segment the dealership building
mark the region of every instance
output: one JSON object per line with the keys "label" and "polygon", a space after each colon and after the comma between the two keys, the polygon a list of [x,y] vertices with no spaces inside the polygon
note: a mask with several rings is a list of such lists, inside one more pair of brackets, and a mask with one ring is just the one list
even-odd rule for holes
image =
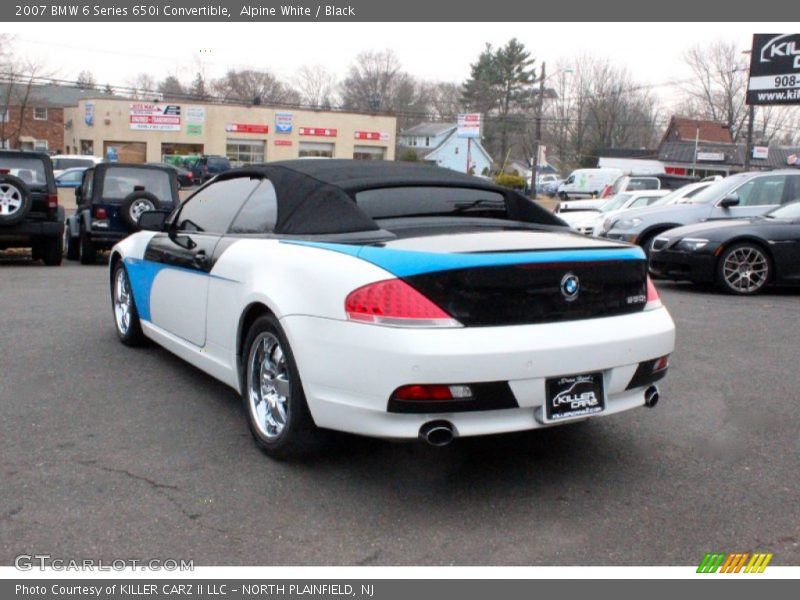
{"label": "dealership building", "polygon": [[81,99],[76,106],[64,108],[64,149],[66,153],[93,155],[122,162],[158,162],[170,155],[195,155],[199,154],[228,156],[234,166],[271,161],[307,157],[323,157],[357,159],[394,159],[396,132],[396,118],[391,116],[319,110],[305,110],[249,105],[171,101],[151,101],[105,97]]}

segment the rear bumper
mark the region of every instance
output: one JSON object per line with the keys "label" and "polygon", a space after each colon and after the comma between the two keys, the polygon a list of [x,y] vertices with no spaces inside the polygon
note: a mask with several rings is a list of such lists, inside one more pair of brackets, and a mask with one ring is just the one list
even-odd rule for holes
{"label": "rear bumper", "polygon": [[0,243],[19,242],[28,242],[35,238],[52,237],[59,237],[63,236],[64,230],[64,221],[62,219],[58,221],[24,221],[18,224],[10,226],[0,226]]}
{"label": "rear bumper", "polygon": [[[606,415],[644,405],[644,386],[627,390],[640,362],[670,354],[674,347],[674,325],[666,309],[658,309],[624,316],[537,325],[417,330],[385,327],[305,316],[287,316],[282,321],[298,364],[307,400],[316,424],[322,427],[385,438],[417,438],[421,426],[428,421],[442,419],[451,422],[460,437],[548,427],[541,416],[545,402],[545,379],[552,377],[602,371],[606,396]],[[517,405],[513,408],[467,412],[389,413],[388,400],[397,387],[412,384],[463,384],[507,381]]]}

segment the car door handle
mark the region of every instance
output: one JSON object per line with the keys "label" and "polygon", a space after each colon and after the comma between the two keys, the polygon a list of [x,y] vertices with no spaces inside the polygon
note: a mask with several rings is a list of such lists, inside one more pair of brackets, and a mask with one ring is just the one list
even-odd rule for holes
{"label": "car door handle", "polygon": [[201,268],[205,268],[210,264],[210,259],[204,250],[199,250],[201,251],[196,252],[193,257],[193,261],[195,265]]}

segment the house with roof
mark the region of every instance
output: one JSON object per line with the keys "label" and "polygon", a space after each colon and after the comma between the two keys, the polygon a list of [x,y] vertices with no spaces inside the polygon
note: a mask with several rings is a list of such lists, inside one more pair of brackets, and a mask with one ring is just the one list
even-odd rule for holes
{"label": "house with roof", "polygon": [[486,175],[490,172],[493,160],[477,138],[471,140],[457,136],[457,125],[453,123],[421,123],[400,132],[398,136],[398,156],[413,153],[418,160],[432,163],[442,167],[461,172],[467,172],[477,175]]}
{"label": "house with roof", "polygon": [[69,149],[65,147],[65,128],[70,128],[70,123],[65,121],[64,108],[77,105],[80,99],[103,95],[96,89],[84,89],[56,84],[31,85],[26,81],[7,81],[0,84],[0,147],[56,153],[73,151],[77,154],[77,148]]}
{"label": "house with roof", "polygon": [[[603,149],[597,166],[620,168],[626,173],[639,175],[662,174],[678,178],[693,179],[716,175],[725,176],[745,170],[746,143],[734,142],[729,128],[725,123],[672,116],[657,149]],[[750,158],[749,170],[768,170],[800,165],[800,148],[774,145],[756,146]]]}

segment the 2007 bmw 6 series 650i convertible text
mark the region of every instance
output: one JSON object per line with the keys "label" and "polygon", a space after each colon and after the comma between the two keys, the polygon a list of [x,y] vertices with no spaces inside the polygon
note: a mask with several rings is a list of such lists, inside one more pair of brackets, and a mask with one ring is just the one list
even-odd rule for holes
{"label": "2007 bmw 6 series 650i convertible text", "polygon": [[154,211],[143,213],[140,231],[119,243],[111,254],[111,291],[117,334],[128,345],[148,338],[241,392],[250,429],[257,443],[272,456],[284,457],[313,447],[319,427],[387,438],[423,438],[437,446],[457,437],[525,430],[615,413],[658,401],[656,382],[665,375],[674,343],[674,324],[647,275],[646,259],[640,247],[571,233],[559,219],[521,195],[488,182],[435,167],[374,161],[299,160],[248,167],[226,172],[205,185],[170,214]]}

